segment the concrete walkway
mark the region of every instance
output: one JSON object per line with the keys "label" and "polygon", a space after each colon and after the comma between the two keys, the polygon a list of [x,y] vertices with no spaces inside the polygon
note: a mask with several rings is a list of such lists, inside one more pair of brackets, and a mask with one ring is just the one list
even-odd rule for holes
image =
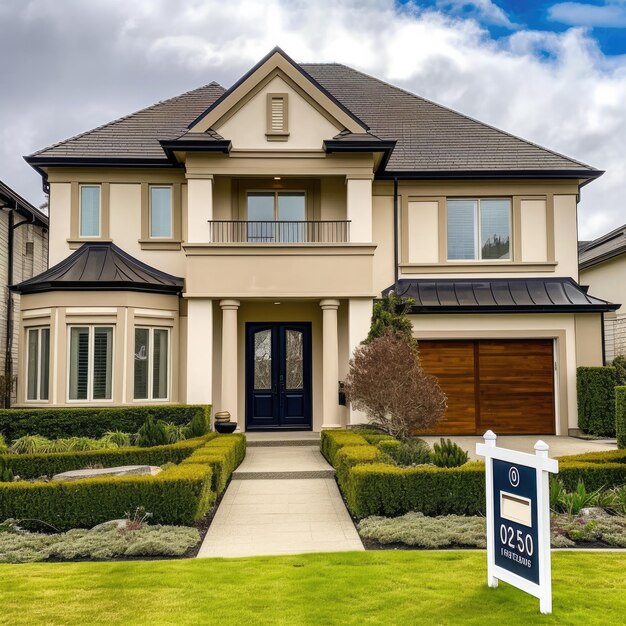
{"label": "concrete walkway", "polygon": [[306,444],[294,436],[291,445],[268,446],[266,438],[258,447],[248,447],[245,460],[236,471],[218,509],[197,557],[227,557],[363,550],[363,545],[343,502],[334,478],[334,471],[318,451],[319,440],[309,438]]}
{"label": "concrete walkway", "polygon": [[[549,456],[553,458],[561,456],[604,451],[618,449],[615,440],[585,440],[572,437],[558,436],[526,435],[504,436],[497,437],[497,445],[506,448],[528,453],[534,454],[534,445],[538,440],[542,440],[549,445]],[[475,453],[476,443],[485,441],[482,436],[452,436],[448,437],[469,453],[470,459],[474,460],[478,458]],[[424,436],[423,439],[428,442],[431,446],[439,441],[440,437]]]}

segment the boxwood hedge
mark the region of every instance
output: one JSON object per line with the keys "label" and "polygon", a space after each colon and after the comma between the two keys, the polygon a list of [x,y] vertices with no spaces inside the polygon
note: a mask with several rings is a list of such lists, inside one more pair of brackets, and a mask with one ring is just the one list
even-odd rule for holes
{"label": "boxwood hedge", "polygon": [[0,432],[8,442],[25,435],[36,434],[52,439],[71,437],[82,437],[99,438],[109,431],[118,430],[134,434],[144,423],[147,417],[151,415],[154,419],[179,424],[186,424],[199,414],[206,424],[206,432],[210,431],[211,405],[170,405],[131,406],[102,408],[84,408],[80,407],[11,409],[0,409]]}
{"label": "boxwood hedge", "polygon": [[134,447],[56,453],[14,454],[0,455],[15,476],[25,479],[37,478],[43,476],[52,476],[59,473],[99,465],[103,467],[113,467],[127,465],[163,465],[170,462],[178,464],[207,442],[216,437],[216,433],[210,433],[200,438],[184,440],[174,444],[146,448]]}
{"label": "boxwood hedge", "polygon": [[626,386],[619,386],[615,388],[615,406],[616,428],[617,443],[619,448],[623,449],[626,448]]}
{"label": "boxwood hedge", "polygon": [[593,435],[610,437],[615,436],[615,403],[616,369],[610,365],[602,367],[577,367],[577,383],[578,421],[580,429],[585,433]]}
{"label": "boxwood hedge", "polygon": [[[61,530],[89,527],[108,520],[117,519],[141,506],[153,514],[152,522],[163,524],[190,525],[203,516],[214,502],[218,492],[213,487],[213,467],[219,463],[225,472],[220,478],[220,483],[225,485],[236,462],[245,455],[245,438],[241,435],[224,435],[210,440],[179,464],[166,470],[155,476],[106,477],[68,482],[23,482],[0,483],[0,519],[38,520]],[[211,461],[202,457],[200,451],[210,449],[212,453]]]}

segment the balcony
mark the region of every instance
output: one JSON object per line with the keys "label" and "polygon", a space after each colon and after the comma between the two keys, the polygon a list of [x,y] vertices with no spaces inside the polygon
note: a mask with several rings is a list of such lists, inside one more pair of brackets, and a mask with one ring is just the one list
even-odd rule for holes
{"label": "balcony", "polygon": [[208,222],[211,243],[216,244],[246,243],[251,244],[287,244],[318,243],[325,244],[348,243],[350,239],[350,221],[344,220],[309,221],[253,221],[231,220],[213,220]]}

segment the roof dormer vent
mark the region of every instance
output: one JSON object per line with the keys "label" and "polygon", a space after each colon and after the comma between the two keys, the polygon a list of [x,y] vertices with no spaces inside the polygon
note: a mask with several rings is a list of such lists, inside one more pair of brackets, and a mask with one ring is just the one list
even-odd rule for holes
{"label": "roof dormer vent", "polygon": [[266,137],[268,141],[287,141],[289,136],[288,127],[288,94],[284,93],[267,93],[267,126]]}

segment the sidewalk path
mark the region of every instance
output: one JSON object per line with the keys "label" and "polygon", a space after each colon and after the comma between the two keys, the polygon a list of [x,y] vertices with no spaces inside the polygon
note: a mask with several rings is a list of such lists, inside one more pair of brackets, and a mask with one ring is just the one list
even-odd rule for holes
{"label": "sidewalk path", "polygon": [[362,543],[346,509],[333,476],[334,471],[321,455],[317,445],[283,445],[278,446],[248,447],[246,459],[236,471],[218,509],[197,557],[228,557],[364,550]]}

